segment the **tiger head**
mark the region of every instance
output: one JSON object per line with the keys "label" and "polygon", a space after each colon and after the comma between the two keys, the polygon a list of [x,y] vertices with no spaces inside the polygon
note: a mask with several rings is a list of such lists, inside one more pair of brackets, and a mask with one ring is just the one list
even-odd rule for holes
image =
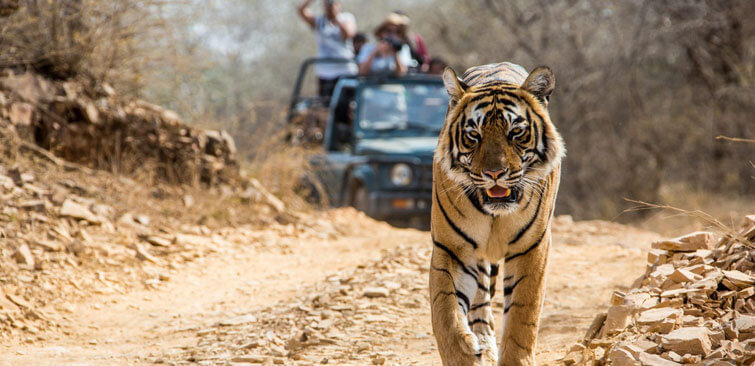
{"label": "tiger head", "polygon": [[434,159],[449,178],[480,203],[485,211],[493,215],[501,215],[512,212],[534,192],[543,191],[544,180],[560,162],[565,153],[563,141],[551,121],[548,111],[548,102],[555,85],[555,78],[550,68],[540,66],[527,75],[521,67],[511,64],[505,64],[518,67],[519,78],[502,77],[498,64],[479,67],[468,70],[461,81],[450,67],[444,71],[443,80],[450,98],[448,110]]}

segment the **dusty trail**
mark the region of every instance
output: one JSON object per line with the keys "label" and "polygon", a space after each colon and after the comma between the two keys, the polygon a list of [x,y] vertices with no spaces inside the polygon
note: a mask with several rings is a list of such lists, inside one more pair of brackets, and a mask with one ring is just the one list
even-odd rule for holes
{"label": "dusty trail", "polygon": [[[97,295],[77,304],[71,304],[71,312],[61,319],[63,332],[49,335],[45,341],[6,345],[0,348],[0,365],[127,365],[160,363],[218,365],[237,362],[256,363],[311,364],[325,362],[332,364],[400,364],[439,365],[430,327],[426,287],[429,234],[421,231],[396,229],[365,218],[351,210],[343,210],[336,222],[323,224],[318,237],[297,238],[295,230],[271,230],[259,236],[263,246],[234,245],[223,248],[182,268],[157,288],[137,290],[125,294]],[[655,234],[605,222],[572,222],[561,217],[556,223],[538,355],[540,363],[552,364],[570,344],[580,337],[596,312],[602,310],[611,291],[617,287],[629,284],[644,271],[644,250]]]}

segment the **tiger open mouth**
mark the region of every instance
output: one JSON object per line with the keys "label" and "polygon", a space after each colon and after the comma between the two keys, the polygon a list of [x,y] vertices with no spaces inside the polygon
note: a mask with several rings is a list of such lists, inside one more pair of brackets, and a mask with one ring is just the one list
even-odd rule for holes
{"label": "tiger open mouth", "polygon": [[519,189],[515,187],[508,188],[497,185],[493,187],[484,190],[483,198],[485,203],[513,203],[518,201],[519,193]]}

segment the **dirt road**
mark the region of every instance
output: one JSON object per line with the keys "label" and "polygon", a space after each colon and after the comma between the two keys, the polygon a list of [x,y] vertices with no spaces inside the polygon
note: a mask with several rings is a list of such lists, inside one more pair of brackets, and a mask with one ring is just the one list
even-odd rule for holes
{"label": "dirt road", "polygon": [[[182,267],[156,286],[116,294],[95,295],[73,304],[55,320],[62,324],[59,331],[46,332],[42,338],[0,346],[0,365],[134,365],[160,363],[216,365],[235,364],[386,364],[439,365],[430,325],[427,289],[427,267],[431,248],[428,232],[395,228],[368,219],[348,208],[329,212],[303,233],[299,228],[283,225],[258,232],[245,241],[242,236],[214,249],[213,253]],[[595,314],[603,309],[612,290],[628,285],[644,271],[644,251],[658,235],[607,222],[574,222],[564,217],[556,219],[547,293],[537,354],[540,364],[554,364],[568,346],[581,337]],[[500,314],[501,297],[495,300]]]}

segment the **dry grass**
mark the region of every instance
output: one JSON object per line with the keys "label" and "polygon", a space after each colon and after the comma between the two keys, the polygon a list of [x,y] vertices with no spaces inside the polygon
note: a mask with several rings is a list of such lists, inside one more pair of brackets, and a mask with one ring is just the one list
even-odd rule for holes
{"label": "dry grass", "polygon": [[0,159],[11,162],[15,160],[18,151],[18,147],[19,141],[14,131],[12,131],[7,127],[0,124]]}
{"label": "dry grass", "polygon": [[680,184],[662,187],[661,203],[650,203],[639,200],[626,199],[626,201],[634,204],[634,206],[623,210],[627,213],[641,211],[647,213],[642,219],[636,220],[634,224],[644,229],[660,233],[669,236],[677,236],[688,232],[702,230],[711,230],[723,234],[734,236],[743,216],[754,213],[755,201],[755,196],[748,195],[718,194],[713,195],[708,192],[691,189],[688,185]]}
{"label": "dry grass", "polygon": [[0,68],[9,68],[19,70],[32,70],[54,79],[83,78],[95,86],[107,81],[121,90],[136,93],[149,81],[145,72],[171,55],[174,46],[171,36],[172,32],[179,24],[167,21],[164,16],[166,7],[183,2],[179,0],[59,0],[52,1],[20,0],[18,10],[0,20]]}

